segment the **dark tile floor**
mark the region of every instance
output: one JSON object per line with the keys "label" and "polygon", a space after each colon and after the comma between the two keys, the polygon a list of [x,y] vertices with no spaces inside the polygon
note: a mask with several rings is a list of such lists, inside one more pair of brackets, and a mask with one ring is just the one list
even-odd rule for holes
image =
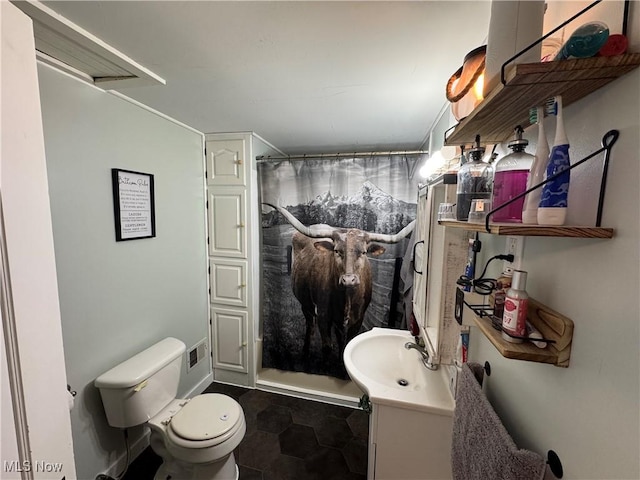
{"label": "dark tile floor", "polygon": [[[240,480],[366,480],[367,459],[368,415],[360,410],[218,383],[214,383],[206,389],[205,393],[224,393],[235,399],[242,405],[247,425],[245,437],[235,452],[236,460],[239,466]],[[123,480],[152,480],[161,460],[148,447],[131,465]]]}

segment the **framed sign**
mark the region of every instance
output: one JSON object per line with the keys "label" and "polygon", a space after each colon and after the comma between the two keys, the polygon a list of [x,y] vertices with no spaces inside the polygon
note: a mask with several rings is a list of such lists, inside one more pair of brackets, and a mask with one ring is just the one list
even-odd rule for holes
{"label": "framed sign", "polygon": [[155,237],[154,176],[149,174],[119,169],[112,169],[112,178],[114,209],[116,241],[121,241],[145,238]]}

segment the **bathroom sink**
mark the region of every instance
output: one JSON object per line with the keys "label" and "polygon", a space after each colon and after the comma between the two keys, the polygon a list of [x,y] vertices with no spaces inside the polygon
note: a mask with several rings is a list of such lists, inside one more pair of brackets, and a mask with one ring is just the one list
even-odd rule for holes
{"label": "bathroom sink", "polygon": [[417,350],[404,348],[407,342],[416,343],[408,331],[374,327],[373,329],[357,336],[348,343],[344,352],[344,363],[349,376],[369,397],[372,402],[418,410],[430,411],[450,414],[454,406],[454,401],[449,389],[447,376],[443,368],[433,371],[429,370],[423,365],[421,354]]}

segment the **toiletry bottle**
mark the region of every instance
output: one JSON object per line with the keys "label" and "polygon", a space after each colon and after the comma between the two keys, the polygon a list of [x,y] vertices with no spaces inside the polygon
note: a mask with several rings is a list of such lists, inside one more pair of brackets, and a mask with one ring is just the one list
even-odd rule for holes
{"label": "toiletry bottle", "polygon": [[504,310],[504,306],[506,295],[507,290],[511,287],[512,281],[512,273],[509,271],[504,271],[499,278],[496,279],[496,290],[494,294],[494,305],[493,316],[502,322]]}
{"label": "toiletry bottle", "polygon": [[461,330],[460,337],[461,341],[461,345],[462,363],[467,363],[468,358],[469,338],[469,327],[462,327]]}
{"label": "toiletry bottle", "polygon": [[457,183],[457,196],[456,219],[459,221],[467,221],[471,205],[472,199],[490,199],[493,179],[493,167],[482,160],[486,148],[480,145],[480,136],[477,134],[474,147],[468,151],[469,160],[461,166],[458,172]]}
{"label": "toiletry bottle", "polygon": [[[538,124],[538,134],[535,155],[527,183],[527,189],[539,184],[544,180],[546,170],[550,151],[544,127],[544,107],[539,106],[535,109],[531,109],[530,114],[530,121]],[[542,188],[539,188],[526,195],[523,206],[522,219],[522,224],[538,224],[537,217],[538,207],[541,198]]]}
{"label": "toiletry bottle", "polygon": [[603,22],[594,21],[585,24],[579,27],[574,31],[553,60],[563,60],[571,58],[585,58],[595,56],[606,42],[609,36],[609,27]]}
{"label": "toiletry bottle", "polygon": [[[495,165],[492,208],[497,208],[525,191],[527,187],[527,182],[534,156],[525,152],[525,148],[528,144],[528,140],[522,138],[523,130],[521,126],[517,126],[515,130],[515,140],[508,145],[513,151],[501,158]],[[510,222],[521,223],[524,200],[524,197],[495,212],[492,217],[492,221],[497,223],[504,222]]]}
{"label": "toiletry bottle", "polygon": [[547,347],[547,342],[541,341],[539,340],[544,338],[541,333],[528,321],[526,322],[527,334],[530,342],[537,347],[543,349]]}
{"label": "toiletry bottle", "polygon": [[558,174],[555,179],[545,184],[542,188],[541,198],[537,214],[538,225],[561,225],[565,224],[568,201],[568,196],[570,185],[570,173],[569,169],[571,165],[569,151],[570,145],[564,128],[562,104],[562,96],[556,96],[553,101],[550,113],[556,114],[556,130],[554,142],[550,154],[546,172],[546,179]]}
{"label": "toiletry bottle", "polygon": [[502,336],[505,340],[514,343],[523,343],[522,339],[512,337],[512,336],[521,337],[526,337],[527,333],[526,326],[528,299],[529,297],[525,289],[526,286],[527,272],[519,270],[513,270],[512,285],[506,293],[502,326],[503,331]]}
{"label": "toiletry bottle", "polygon": [[472,286],[471,282],[475,279],[475,268],[476,258],[480,243],[472,238],[468,239],[468,253],[467,262],[465,266],[464,275],[470,282],[463,286],[463,290],[467,292],[472,292]]}

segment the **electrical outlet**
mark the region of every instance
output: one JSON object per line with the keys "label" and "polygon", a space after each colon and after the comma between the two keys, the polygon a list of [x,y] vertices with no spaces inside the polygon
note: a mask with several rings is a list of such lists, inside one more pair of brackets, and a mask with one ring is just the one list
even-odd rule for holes
{"label": "electrical outlet", "polygon": [[524,242],[525,238],[521,236],[507,236],[506,239],[505,254],[511,254],[515,256],[513,262],[503,261],[503,271],[510,273],[514,270],[520,270],[522,266],[522,260],[524,252]]}

